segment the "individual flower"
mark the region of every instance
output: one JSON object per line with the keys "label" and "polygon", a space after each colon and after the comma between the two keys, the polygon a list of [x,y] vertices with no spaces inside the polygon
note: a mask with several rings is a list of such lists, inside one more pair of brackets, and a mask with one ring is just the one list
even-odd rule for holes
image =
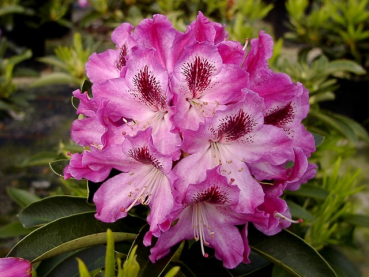
{"label": "individual flower", "polygon": [[32,266],[30,262],[21,258],[7,257],[9,258],[0,258],[0,276],[5,277],[28,277],[32,276]]}
{"label": "individual flower", "polygon": [[151,236],[160,236],[161,232],[167,230],[170,226],[170,222],[167,217],[172,210],[174,205],[174,192],[171,186],[176,177],[171,170],[172,164],[172,160],[170,156],[166,156],[157,151],[153,144],[151,137],[151,127],[144,131],[140,131],[135,137],[131,137],[127,136],[122,146],[122,153],[117,163],[121,162],[121,168],[123,172],[111,178],[104,182],[95,194],[93,198],[97,208],[96,218],[105,222],[114,222],[119,219],[125,217],[130,209],[136,205],[141,204],[150,206],[151,211],[147,219],[150,225],[150,229],[146,236],[144,241],[147,246],[151,243]]}
{"label": "individual flower", "polygon": [[207,171],[205,180],[201,183],[189,185],[182,203],[182,206],[171,215],[174,219],[178,219],[178,222],[160,237],[155,245],[151,250],[150,259],[154,262],[169,253],[170,247],[183,240],[187,240],[194,239],[200,243],[201,250],[204,257],[209,257],[205,247],[214,248],[216,258],[222,260],[225,267],[230,268],[234,268],[240,263],[244,261],[244,252],[250,253],[248,244],[244,244],[244,240],[236,225],[243,225],[247,223],[247,217],[234,211],[234,208],[237,204],[239,200],[239,189],[235,186],[229,184],[226,178],[219,173],[219,167]]}

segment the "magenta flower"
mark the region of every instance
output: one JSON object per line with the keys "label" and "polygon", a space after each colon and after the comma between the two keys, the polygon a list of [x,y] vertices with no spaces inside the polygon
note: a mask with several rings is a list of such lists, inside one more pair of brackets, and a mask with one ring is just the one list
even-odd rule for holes
{"label": "magenta flower", "polygon": [[158,236],[170,227],[170,222],[167,217],[172,210],[174,203],[174,193],[172,186],[175,176],[171,171],[172,161],[170,156],[165,156],[156,150],[153,144],[151,137],[151,127],[145,130],[140,132],[134,137],[127,137],[122,146],[121,169],[124,172],[104,182],[95,194],[93,199],[97,208],[96,218],[105,222],[113,222],[126,216],[129,210],[136,205],[140,204],[147,205],[151,208],[151,212],[147,219],[150,226],[150,230],[146,236],[145,241],[146,246],[151,244],[151,235]]}
{"label": "magenta flower", "polygon": [[183,240],[195,239],[200,242],[201,250],[204,257],[208,257],[205,247],[210,247],[215,249],[215,254],[216,258],[222,260],[225,267],[230,268],[234,268],[244,260],[244,251],[250,252],[248,244],[244,244],[242,236],[238,229],[235,225],[242,225],[247,223],[247,217],[235,212],[234,207],[238,204],[239,189],[235,186],[230,185],[225,177],[219,174],[219,168],[215,168],[206,172],[206,180],[198,184],[190,184],[186,192],[181,208],[173,212],[172,217],[179,221],[160,237],[155,245],[151,250],[150,259],[154,262],[169,253],[170,247]]}
{"label": "magenta flower", "polygon": [[[268,60],[272,54],[273,40],[269,35],[260,31],[259,38],[251,40],[251,47],[249,51],[238,42],[230,41],[224,25],[211,22],[201,12],[184,33],[175,30],[169,20],[164,15],[156,15],[139,23],[137,28],[125,22],[113,32],[112,39],[117,47],[98,54],[92,54],[86,66],[87,75],[92,83],[92,99],[85,93],[76,90],[73,95],[81,101],[78,109],[79,119],[72,124],[72,139],[84,148],[83,153],[74,153],[64,172],[65,178],[86,179],[95,182],[103,182],[93,197],[97,209],[96,218],[105,222],[112,222],[125,217],[130,209],[139,204],[146,205],[151,209],[147,218],[150,228],[144,239],[144,245],[151,245],[152,235],[158,238],[156,245],[151,249],[150,259],[154,262],[167,254],[171,246],[185,239],[195,239],[200,241],[203,256],[207,256],[206,246],[214,249],[216,258],[222,260],[226,268],[233,268],[242,262],[247,263],[250,250],[247,237],[249,224],[254,224],[256,228],[268,235],[273,235],[290,225],[291,217],[287,203],[281,197],[285,189],[296,190],[304,182],[315,176],[315,165],[309,164],[308,159],[315,148],[312,135],[306,131],[301,122],[307,115],[309,108],[308,92],[301,84],[292,82],[288,75],[273,72],[268,66]],[[109,178],[112,169],[119,174]]]}
{"label": "magenta flower", "polygon": [[0,276],[5,277],[28,277],[32,276],[32,267],[30,262],[21,258],[17,258],[10,257],[6,258],[0,258]]}

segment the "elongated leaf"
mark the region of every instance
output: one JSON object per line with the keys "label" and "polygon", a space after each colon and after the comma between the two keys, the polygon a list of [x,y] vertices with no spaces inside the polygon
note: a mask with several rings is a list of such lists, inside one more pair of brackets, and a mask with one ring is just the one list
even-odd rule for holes
{"label": "elongated leaf", "polygon": [[40,201],[34,202],[23,210],[18,216],[20,220],[25,227],[37,226],[38,225],[45,224],[60,218],[70,216],[76,214],[95,211],[95,206],[90,205],[86,202],[86,198],[81,197],[67,196],[52,196],[50,197],[44,198]]}
{"label": "elongated leaf", "polygon": [[359,123],[352,119],[343,115],[337,114],[332,114],[333,117],[338,119],[339,120],[340,120],[350,127],[354,132],[355,134],[361,138],[367,143],[369,143],[369,137],[368,133],[365,129],[365,128],[360,125]]}
{"label": "elongated leaf", "polygon": [[294,202],[288,200],[286,201],[290,209],[291,215],[294,217],[301,218],[306,220],[311,221],[315,220],[315,218],[312,214],[302,207]]}
{"label": "elongated leaf", "polygon": [[46,165],[55,160],[56,156],[57,156],[55,152],[40,152],[36,154],[23,161],[20,165],[17,166],[21,167],[25,167],[42,165]]}
{"label": "elongated leaf", "polygon": [[366,73],[365,69],[357,63],[353,61],[347,60],[336,60],[329,62],[329,63],[325,68],[324,72],[328,74],[333,74],[339,72],[348,72],[353,73],[358,75],[362,75]]}
{"label": "elongated leaf", "polygon": [[7,190],[8,195],[18,204],[22,207],[25,207],[34,202],[40,200],[40,199],[41,198],[36,195],[25,190],[14,188],[12,188],[8,187]]}
{"label": "elongated leaf", "polygon": [[285,191],[286,194],[293,195],[308,197],[312,197],[312,198],[324,200],[329,194],[329,192],[319,187],[317,187],[309,185],[302,185],[299,190],[295,191]]}
{"label": "elongated leaf", "polygon": [[250,247],[259,254],[274,263],[280,266],[292,274],[296,276],[332,277],[337,276],[333,270],[320,254],[303,240],[287,230],[283,230],[279,233],[273,236],[266,236],[251,226],[249,226],[249,234],[248,236]]}
{"label": "elongated leaf", "polygon": [[0,16],[3,16],[7,14],[17,13],[21,13],[25,12],[25,8],[19,5],[11,5],[9,6],[4,6],[0,8]]}
{"label": "elongated leaf", "polygon": [[162,274],[175,254],[178,249],[181,249],[181,245],[183,246],[184,242],[173,247],[171,249],[170,253],[155,263],[152,263],[149,258],[150,252],[150,248],[143,245],[143,238],[149,229],[149,225],[145,225],[140,231],[134,242],[130,251],[131,252],[134,246],[138,245],[136,253],[137,257],[137,261],[140,267],[140,271],[138,276],[147,277],[156,276],[162,276]]}
{"label": "elongated leaf", "polygon": [[18,221],[7,224],[0,229],[0,238],[8,238],[17,236],[21,236],[29,234],[31,232],[37,228],[24,228],[21,223],[21,222]]}
{"label": "elongated leaf", "polygon": [[64,168],[68,165],[70,160],[68,159],[63,159],[55,161],[49,163],[49,165],[53,172],[59,176],[62,177],[64,176]]}
{"label": "elongated leaf", "polygon": [[357,142],[358,140],[357,136],[353,130],[345,123],[340,120],[329,115],[328,115],[322,111],[316,111],[312,109],[311,109],[308,116],[312,116],[322,121],[336,130],[344,136],[353,142]]}
{"label": "elongated leaf", "polygon": [[80,277],[91,277],[87,268],[83,261],[81,259],[77,258],[78,266],[80,274]]}
{"label": "elongated leaf", "polygon": [[37,277],[79,277],[79,273],[76,258],[80,258],[86,265],[89,271],[95,270],[104,267],[104,262],[106,247],[102,245],[98,245],[92,247],[81,250],[68,253],[61,255],[45,260],[43,260],[37,268]]}
{"label": "elongated leaf", "polygon": [[67,70],[68,70],[68,65],[56,57],[54,56],[45,56],[47,57],[42,57],[37,59],[38,61],[52,65],[53,65],[62,69]]}
{"label": "elongated leaf", "polygon": [[369,217],[368,215],[352,214],[346,214],[342,217],[344,217],[345,221],[350,223],[356,225],[367,227],[369,227]]}
{"label": "elongated leaf", "polygon": [[81,81],[79,79],[72,76],[66,73],[58,72],[54,72],[56,73],[51,73],[45,76],[41,77],[31,84],[31,87],[37,87],[50,85],[59,84],[70,84],[79,85]]}
{"label": "elongated leaf", "polygon": [[8,256],[19,257],[35,262],[55,256],[60,254],[79,249],[104,243],[106,243],[106,231],[109,227],[114,233],[114,241],[132,240],[136,237],[135,233],[139,232],[138,228],[144,224],[144,221],[133,217],[127,217],[114,223],[103,223],[94,218],[94,212],[89,212],[66,217],[54,221],[34,231],[19,242],[8,254]]}

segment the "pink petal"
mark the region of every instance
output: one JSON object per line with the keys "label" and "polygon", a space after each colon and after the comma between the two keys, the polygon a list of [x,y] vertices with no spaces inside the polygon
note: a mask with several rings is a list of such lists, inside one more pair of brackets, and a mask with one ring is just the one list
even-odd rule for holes
{"label": "pink petal", "polygon": [[6,258],[0,258],[0,275],[3,277],[31,277],[32,275],[32,267],[30,262],[21,258],[17,258],[10,257]]}

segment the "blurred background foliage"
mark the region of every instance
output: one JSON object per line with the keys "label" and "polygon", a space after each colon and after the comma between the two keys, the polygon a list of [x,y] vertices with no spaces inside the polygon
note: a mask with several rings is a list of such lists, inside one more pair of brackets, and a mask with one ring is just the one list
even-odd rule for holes
{"label": "blurred background foliage", "polygon": [[[288,192],[284,197],[288,201],[293,216],[304,218],[303,224],[293,226],[291,230],[311,244],[325,257],[341,276],[361,276],[356,267],[361,266],[362,275],[369,274],[369,267],[364,265],[356,258],[369,254],[368,249],[361,245],[368,236],[369,218],[368,188],[369,150],[369,114],[366,100],[369,84],[369,0],[242,0],[91,0],[86,3],[69,0],[1,0],[0,6],[0,132],[6,133],[13,121],[22,122],[27,115],[28,107],[44,96],[40,91],[44,91],[48,97],[60,100],[54,89],[61,85],[64,92],[61,105],[71,105],[64,100],[70,97],[71,91],[87,84],[84,65],[93,52],[100,52],[114,47],[110,39],[111,32],[124,21],[136,25],[143,19],[157,13],[165,14],[178,30],[185,31],[186,25],[193,21],[200,10],[212,20],[225,24],[231,40],[245,41],[256,37],[260,30],[265,30],[275,38],[274,54],[268,64],[274,71],[287,73],[293,81],[303,83],[310,93],[310,112],[304,123],[307,129],[314,134],[318,147],[310,161],[318,165],[318,175],[296,192]],[[82,151],[68,139],[70,123],[76,115],[72,114],[62,127],[64,136],[54,131],[53,146],[37,148],[37,154],[33,151],[21,150],[20,158],[12,157],[12,151],[0,146],[5,157],[0,168],[1,176],[25,176],[31,172],[31,179],[38,179],[37,174],[49,174],[48,163],[52,163],[51,169],[58,174],[62,173],[63,163],[57,160],[68,158],[68,152]],[[52,184],[42,196],[62,194],[80,196],[86,196],[86,182],[71,180],[65,181],[54,176],[47,180]],[[9,215],[2,215],[1,221],[0,238],[12,238],[29,233],[32,229],[25,229]],[[18,183],[7,190],[10,196],[20,207],[39,199],[26,183],[19,190]],[[272,276],[289,276],[278,268],[274,268]],[[0,136],[0,142],[8,145],[5,136]],[[357,228],[362,239],[357,245]],[[342,253],[350,254],[351,259],[346,258]],[[66,113],[63,108],[58,113]]]}

